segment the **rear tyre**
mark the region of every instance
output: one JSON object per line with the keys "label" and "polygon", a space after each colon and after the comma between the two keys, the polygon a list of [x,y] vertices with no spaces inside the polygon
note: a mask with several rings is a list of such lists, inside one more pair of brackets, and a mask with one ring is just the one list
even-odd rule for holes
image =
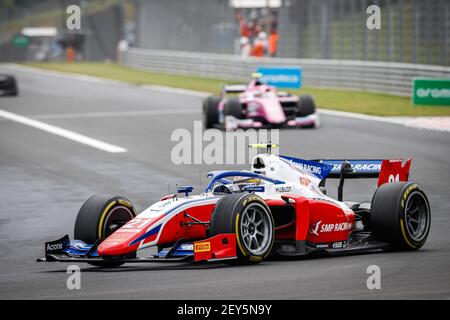
{"label": "rear tyre", "polygon": [[0,91],[0,96],[17,96],[18,94],[18,89],[17,82],[14,76],[10,75],[0,75],[1,80],[2,84],[1,83],[2,88]]}
{"label": "rear tyre", "polygon": [[297,113],[298,117],[305,117],[309,115],[314,114],[316,111],[316,106],[313,97],[309,95],[302,95],[299,97],[298,106],[298,111]]}
{"label": "rear tyre", "polygon": [[226,233],[234,233],[236,237],[237,248],[236,249],[238,258],[237,263],[242,264],[255,264],[259,263],[266,258],[271,251],[274,240],[274,224],[272,215],[264,200],[254,194],[242,193],[237,193],[225,196],[218,202],[211,216],[210,232],[210,236]]}
{"label": "rear tyre", "polygon": [[242,106],[238,99],[233,98],[226,101],[224,107],[224,115],[227,116],[232,116],[237,119],[243,119]]}
{"label": "rear tyre", "polygon": [[371,207],[371,227],[374,240],[386,242],[390,244],[394,250],[417,250],[423,246],[428,236],[431,222],[431,213],[429,203],[425,193],[418,184],[409,182],[395,182],[393,183],[387,183],[378,188],[373,197]]}
{"label": "rear tyre", "polygon": [[12,78],[12,89],[10,95],[13,96],[18,96],[19,90],[18,92],[18,87],[16,79],[13,76]]}
{"label": "rear tyre", "polygon": [[[74,238],[82,241],[88,244],[92,244],[101,239],[105,239],[122,226],[136,216],[135,210],[130,201],[124,197],[105,195],[93,195],[84,202],[78,213],[75,224],[74,234]],[[124,263],[111,260],[106,260],[99,262],[92,262],[91,265],[103,267],[116,267]]]}
{"label": "rear tyre", "polygon": [[209,129],[214,127],[214,125],[218,123],[219,114],[218,111],[218,106],[221,100],[220,97],[212,96],[211,96],[204,99],[203,104],[204,125],[205,129]]}

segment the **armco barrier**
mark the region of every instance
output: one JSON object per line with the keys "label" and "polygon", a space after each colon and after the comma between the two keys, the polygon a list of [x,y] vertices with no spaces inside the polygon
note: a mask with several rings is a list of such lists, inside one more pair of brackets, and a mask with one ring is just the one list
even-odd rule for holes
{"label": "armco barrier", "polygon": [[318,87],[328,87],[369,91],[387,93],[405,96],[410,96],[412,91],[413,79],[417,77],[439,79],[450,79],[450,67],[399,63],[340,60],[300,59],[270,58],[243,58],[235,55],[172,51],[152,50],[136,48],[131,48],[119,54],[119,59],[122,64],[135,68],[149,71],[198,76],[240,81],[248,80],[251,73],[259,67],[266,66],[301,66],[303,73],[302,80],[303,86]]}

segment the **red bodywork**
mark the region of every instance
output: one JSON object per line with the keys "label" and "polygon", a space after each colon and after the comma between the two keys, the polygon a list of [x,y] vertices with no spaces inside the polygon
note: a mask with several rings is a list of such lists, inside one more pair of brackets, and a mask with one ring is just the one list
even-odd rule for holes
{"label": "red bodywork", "polygon": [[345,211],[334,203],[322,200],[315,200],[295,195],[283,195],[284,203],[269,201],[268,205],[288,206],[294,206],[295,218],[289,223],[276,228],[276,240],[286,240],[305,241],[312,244],[329,243],[339,241],[346,241],[351,233],[354,220],[354,214],[352,210]]}
{"label": "red bodywork", "polygon": [[237,256],[236,249],[236,234],[222,234],[203,240],[194,242],[194,261],[209,261],[217,259],[222,259],[233,258]]}
{"label": "red bodywork", "polygon": [[[266,203],[271,207],[284,207],[284,210],[293,205],[295,214],[294,218],[290,223],[276,227],[275,240],[288,241],[303,241],[313,246],[339,242],[347,242],[351,233],[355,218],[352,210],[345,211],[334,203],[321,200],[314,200],[299,196],[293,195],[284,195],[282,200],[267,200]],[[195,261],[207,261],[215,259],[224,259],[236,256],[236,234],[223,234],[204,240],[194,242],[194,255]]]}
{"label": "red bodywork", "polygon": [[[295,214],[293,218],[289,223],[276,227],[275,240],[306,241],[311,244],[328,243],[339,241],[347,241],[352,229],[354,215],[351,209],[347,212],[332,202],[321,200],[315,200],[295,195],[285,195],[280,199],[276,200],[270,199],[265,201],[269,207],[284,210],[294,210]],[[196,261],[228,258],[236,256],[236,234],[220,235],[206,239],[207,227],[201,224],[188,225],[192,219],[186,217],[186,214],[202,221],[209,221],[215,205],[210,204],[191,207],[179,213],[170,219],[163,227],[157,245],[162,247],[170,245],[181,239],[186,239],[194,242],[194,256]],[[133,240],[144,234],[150,225],[157,225],[161,217],[155,219],[150,222],[144,223],[137,217],[118,230],[99,245],[98,252],[100,256],[115,256],[128,254],[137,250],[140,243],[129,245]],[[155,240],[157,233],[144,239],[144,244]],[[196,250],[198,244],[209,243],[200,250]]]}

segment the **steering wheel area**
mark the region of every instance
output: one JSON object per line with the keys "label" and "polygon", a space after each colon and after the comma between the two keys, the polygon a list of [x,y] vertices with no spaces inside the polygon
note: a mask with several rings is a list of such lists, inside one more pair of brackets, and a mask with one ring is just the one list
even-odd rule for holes
{"label": "steering wheel area", "polygon": [[232,192],[228,186],[223,184],[218,184],[213,188],[212,193],[215,195],[227,194],[231,194]]}

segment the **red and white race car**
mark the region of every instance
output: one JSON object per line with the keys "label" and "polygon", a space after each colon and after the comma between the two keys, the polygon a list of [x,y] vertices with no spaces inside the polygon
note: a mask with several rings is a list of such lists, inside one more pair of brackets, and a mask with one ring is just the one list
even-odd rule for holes
{"label": "red and white race car", "polygon": [[[249,84],[235,84],[223,86],[221,95],[220,97],[212,96],[206,98],[203,103],[204,126],[207,129],[214,127],[227,130],[255,128],[270,128],[289,127],[314,128],[319,127],[319,119],[313,97],[309,95],[296,96],[286,92],[277,91],[275,87],[264,84],[260,80],[261,74],[255,73],[252,80]],[[229,96],[230,93],[239,95],[237,96]]]}
{"label": "red and white race car", "polygon": [[[79,211],[75,224],[74,236],[76,240],[71,241],[67,235],[60,239],[45,243],[45,258],[38,261],[86,262],[98,266],[108,267],[117,266],[127,262],[214,261],[231,261],[241,263],[259,263],[270,255],[297,256],[317,252],[338,252],[365,251],[384,249],[417,250],[425,244],[430,228],[430,206],[426,195],[418,183],[408,182],[410,159],[403,166],[401,160],[307,160],[265,153],[254,157],[250,171],[215,171],[209,173],[209,183],[202,194],[190,195],[192,187],[179,188],[178,193],[166,196],[137,215],[129,200],[119,196],[94,195],[85,202]],[[353,178],[378,178],[378,187],[371,202],[343,202],[343,180]],[[339,179],[338,200],[326,195],[325,182],[331,178]],[[157,252],[147,257],[137,257],[138,250],[154,246]]]}

